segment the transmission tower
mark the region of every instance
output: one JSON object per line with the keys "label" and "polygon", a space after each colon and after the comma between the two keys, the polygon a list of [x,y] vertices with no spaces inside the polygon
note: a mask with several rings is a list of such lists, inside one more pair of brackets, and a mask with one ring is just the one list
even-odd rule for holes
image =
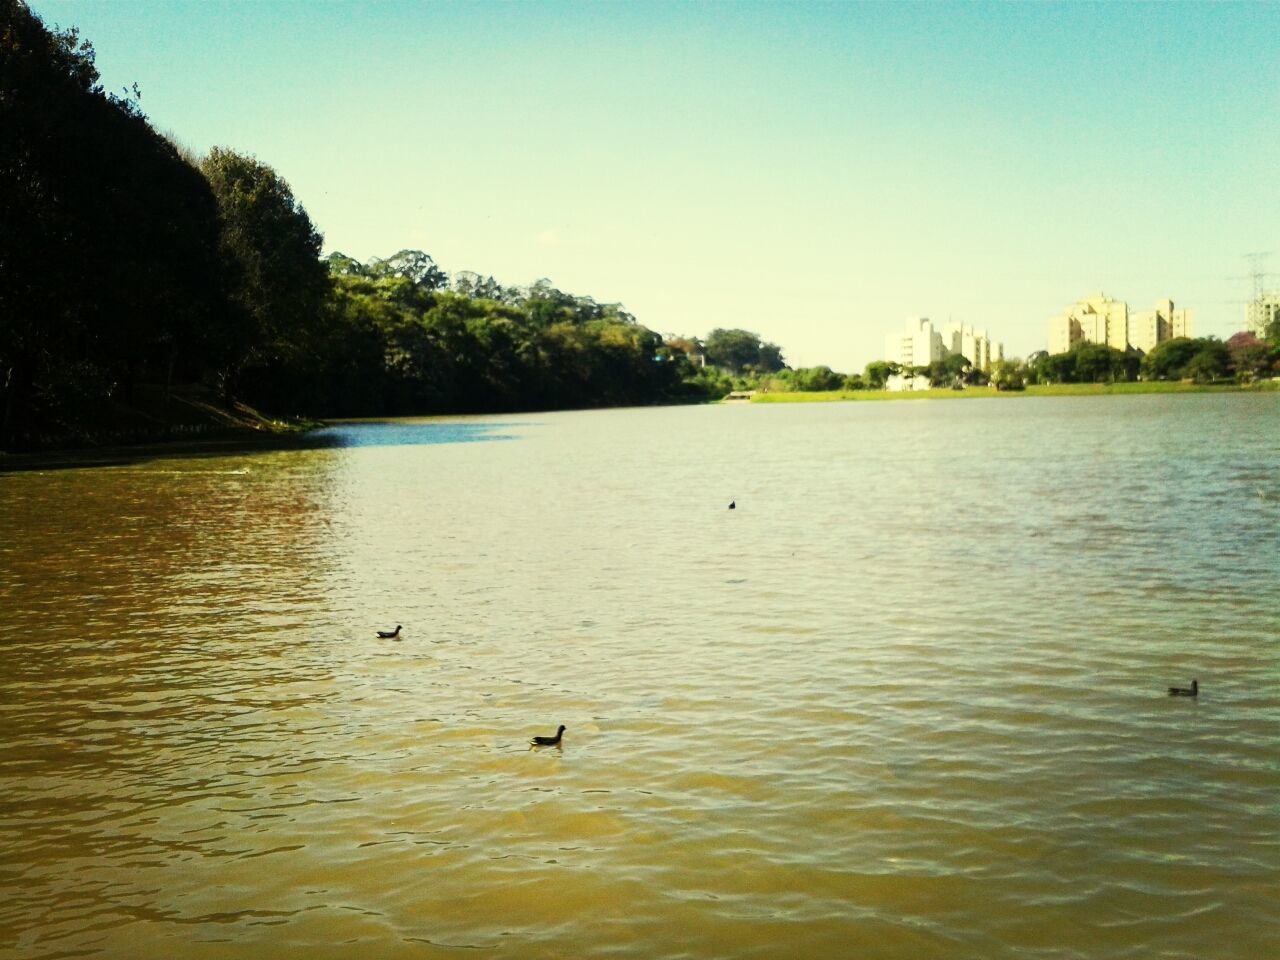
{"label": "transmission tower", "polygon": [[1245,255],[1250,265],[1250,273],[1253,283],[1253,302],[1257,303],[1262,301],[1266,293],[1266,259],[1269,255],[1268,251],[1250,253]]}

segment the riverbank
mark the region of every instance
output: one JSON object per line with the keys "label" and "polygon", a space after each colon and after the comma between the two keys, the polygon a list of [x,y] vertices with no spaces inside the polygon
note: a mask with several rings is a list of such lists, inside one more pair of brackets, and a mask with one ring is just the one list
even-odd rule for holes
{"label": "riverbank", "polygon": [[106,462],[145,456],[156,447],[174,452],[287,442],[322,424],[318,420],[273,418],[237,401],[228,406],[199,386],[185,385],[166,392],[161,386],[148,384],[135,387],[131,401],[77,402],[63,398],[57,409],[38,415],[24,450],[0,452],[0,470],[31,469],[33,464],[59,465]]}
{"label": "riverbank", "polygon": [[750,403],[789,403],[855,401],[920,400],[958,400],[995,397],[1004,398],[1047,396],[1098,396],[1140,394],[1175,394],[1280,391],[1280,381],[1272,380],[1247,385],[1229,384],[1203,384],[1163,381],[1149,381],[1105,383],[1032,385],[1021,391],[998,391],[991,387],[970,387],[960,391],[947,388],[920,391],[850,390],[818,392],[756,393]]}

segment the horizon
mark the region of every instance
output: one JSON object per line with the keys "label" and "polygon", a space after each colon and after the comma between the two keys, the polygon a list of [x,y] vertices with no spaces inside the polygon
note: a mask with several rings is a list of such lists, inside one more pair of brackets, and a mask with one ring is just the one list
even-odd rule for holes
{"label": "horizon", "polygon": [[745,328],[780,346],[789,365],[857,372],[882,355],[884,338],[912,315],[982,327],[1014,357],[1047,347],[1048,321],[1070,304],[1100,291],[1141,312],[1166,296],[1193,312],[1193,334],[1226,338],[1244,328],[1244,305],[1252,293],[1249,253],[1279,249],[1280,196],[1262,188],[1276,152],[1280,75],[1268,42],[1280,32],[1280,5],[629,4],[617,5],[183,3],[34,0],[29,5],[51,27],[75,27],[94,46],[103,87],[116,92],[137,82],[150,123],[201,156],[215,145],[254,155],[284,176],[332,251],[361,259],[420,248],[451,274],[469,269],[521,287],[544,277],[565,291],[620,304],[657,333],[703,337],[715,327]]}

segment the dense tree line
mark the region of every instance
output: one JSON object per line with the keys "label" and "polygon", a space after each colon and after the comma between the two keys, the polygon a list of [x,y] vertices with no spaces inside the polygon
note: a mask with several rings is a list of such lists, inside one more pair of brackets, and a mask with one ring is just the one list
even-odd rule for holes
{"label": "dense tree line", "polygon": [[425,253],[410,250],[364,263],[337,253],[321,260],[322,238],[285,180],[267,164],[222,147],[195,159],[153,129],[139,109],[139,91],[113,94],[102,89],[92,46],[72,30],[49,29],[21,0],[0,0],[0,374],[0,449],[92,438],[91,424],[129,416],[166,423],[155,405],[141,413],[141,386],[169,403],[177,387],[197,385],[226,405],[239,400],[278,414],[324,416],[484,411],[688,401],[723,396],[744,377],[784,368],[780,349],[743,330],[715,330],[705,344],[678,336],[667,342],[618,305],[564,293],[543,279],[527,287],[504,286],[488,276],[463,271],[451,277]]}
{"label": "dense tree line", "polygon": [[560,291],[544,279],[526,288],[504,288],[491,279],[463,272],[450,280],[427,254],[403,250],[393,257],[362,262],[339,253],[329,256],[330,293],[305,340],[295,337],[295,354],[258,367],[252,380],[241,378],[242,394],[274,410],[298,408],[317,415],[360,415],[495,411],[637,404],[707,397],[685,352],[673,349],[614,302],[608,305]]}
{"label": "dense tree line", "polygon": [[219,251],[218,207],[205,178],[145,122],[134,98],[104,93],[98,80],[92,47],[73,31],[51,32],[17,0],[0,0],[0,303],[1,443],[10,448],[27,433],[33,410],[43,404],[54,419],[78,398],[92,399],[112,391],[127,398],[140,376],[171,372],[196,355],[218,355],[229,347],[214,334],[226,283]]}
{"label": "dense tree line", "polygon": [[1190,338],[1180,337],[1161,342],[1146,353],[1134,350],[1122,351],[1100,344],[1077,342],[1067,353],[1053,354],[1042,352],[1031,355],[1021,366],[1020,373],[1028,383],[1047,383],[1123,382],[1138,380],[1189,380],[1201,383],[1229,380],[1245,382],[1280,374],[1280,330],[1275,330],[1266,341],[1245,333],[1237,334],[1225,342],[1215,337]]}

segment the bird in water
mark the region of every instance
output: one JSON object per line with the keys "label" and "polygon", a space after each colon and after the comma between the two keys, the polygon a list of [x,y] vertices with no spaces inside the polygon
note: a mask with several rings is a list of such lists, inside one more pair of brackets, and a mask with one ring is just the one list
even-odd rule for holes
{"label": "bird in water", "polygon": [[736,509],[736,500],[732,500],[728,506],[728,509],[732,510]]}
{"label": "bird in water", "polygon": [[398,639],[402,626],[397,624],[394,631],[377,631],[377,637],[380,639]]}
{"label": "bird in water", "polygon": [[546,736],[534,736],[529,743],[534,746],[556,746],[560,745],[563,733],[567,727],[560,725],[554,737]]}
{"label": "bird in water", "polygon": [[1198,697],[1198,680],[1193,678],[1190,688],[1170,687],[1168,691],[1170,696],[1177,696]]}

